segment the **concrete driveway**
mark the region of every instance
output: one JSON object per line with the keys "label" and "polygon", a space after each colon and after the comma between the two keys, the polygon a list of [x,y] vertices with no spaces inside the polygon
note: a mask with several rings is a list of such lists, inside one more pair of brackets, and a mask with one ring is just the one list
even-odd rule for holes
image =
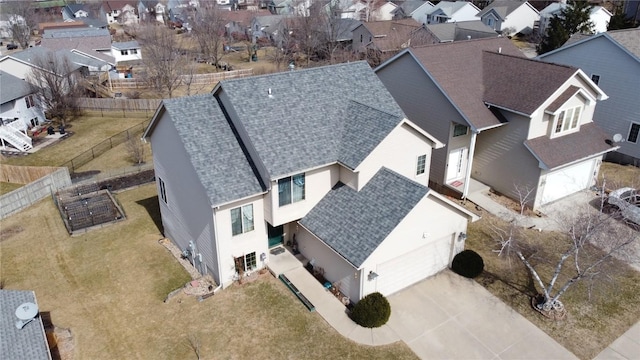
{"label": "concrete driveway", "polygon": [[448,270],[388,297],[392,308],[392,314],[387,326],[395,332],[421,359],[576,359],[575,356],[542,331],[472,280],[465,279]]}

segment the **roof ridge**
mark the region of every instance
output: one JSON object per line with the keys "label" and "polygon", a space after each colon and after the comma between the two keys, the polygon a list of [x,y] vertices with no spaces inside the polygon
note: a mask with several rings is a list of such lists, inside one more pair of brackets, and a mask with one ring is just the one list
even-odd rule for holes
{"label": "roof ridge", "polygon": [[[453,46],[459,45],[463,43],[475,42],[488,41],[494,41],[497,39],[502,39],[505,37],[499,36],[494,37],[480,38],[473,38],[468,40],[462,41],[457,41],[441,43],[421,45],[413,45],[409,48],[415,49],[431,47],[438,46],[438,47]],[[426,26],[433,25],[440,25],[438,24],[429,24]],[[476,19],[471,21],[477,21]],[[448,24],[453,24],[452,22]],[[448,23],[443,23],[446,24]]]}
{"label": "roof ridge", "polygon": [[553,65],[559,67],[565,67],[563,68],[578,70],[578,68],[568,65],[542,61],[535,58],[530,58],[519,56],[508,54],[500,53],[495,51],[489,50],[483,50],[483,54],[485,51],[486,53],[491,54],[508,57],[517,59],[536,63]]}
{"label": "roof ridge", "polygon": [[269,77],[273,77],[286,76],[292,73],[310,72],[315,70],[319,70],[327,68],[343,67],[351,64],[358,63],[366,63],[365,59],[357,61],[327,65],[319,67],[305,68],[300,69],[292,71],[284,71],[272,73],[265,74],[255,75],[249,77],[230,79],[221,80],[220,84],[235,82],[239,82],[250,79],[250,80]]}
{"label": "roof ridge", "polygon": [[379,112],[390,116],[404,119],[405,118],[398,115],[392,113],[381,109],[362,102],[358,100],[350,99],[348,101],[361,105]]}

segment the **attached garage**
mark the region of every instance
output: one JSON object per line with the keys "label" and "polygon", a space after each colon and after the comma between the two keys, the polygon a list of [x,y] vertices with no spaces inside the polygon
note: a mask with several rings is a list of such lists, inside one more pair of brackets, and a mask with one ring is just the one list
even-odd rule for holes
{"label": "attached garage", "polygon": [[431,276],[448,267],[452,259],[453,245],[453,235],[451,235],[437,240],[420,248],[400,256],[385,263],[379,264],[375,273],[379,275],[376,279],[376,290],[386,296],[396,292],[430,276]]}
{"label": "attached garage", "polygon": [[549,203],[589,187],[592,185],[595,166],[597,159],[593,159],[576,164],[548,173],[544,184],[541,205]]}

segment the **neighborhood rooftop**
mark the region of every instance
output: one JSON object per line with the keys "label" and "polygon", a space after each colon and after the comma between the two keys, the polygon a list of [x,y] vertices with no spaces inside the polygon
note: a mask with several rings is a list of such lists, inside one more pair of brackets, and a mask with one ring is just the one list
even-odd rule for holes
{"label": "neighborhood rooftop", "polygon": [[32,303],[36,303],[35,293],[31,291],[7,290],[0,290],[0,358],[5,359],[28,359],[32,360],[51,359],[50,353],[41,319],[38,317],[33,321],[25,326],[21,329],[17,329],[16,324],[17,319],[15,312],[20,305],[28,302]]}
{"label": "neighborhood rooftop", "polygon": [[0,71],[0,104],[4,104],[10,101],[20,98],[32,93],[30,87],[27,82],[12,75],[2,71]]}
{"label": "neighborhood rooftop", "polygon": [[359,268],[364,262],[382,242],[428,192],[428,188],[413,181],[386,168],[382,168],[359,192],[339,182],[305,217],[300,220],[300,224],[310,231],[344,258],[355,267]]}

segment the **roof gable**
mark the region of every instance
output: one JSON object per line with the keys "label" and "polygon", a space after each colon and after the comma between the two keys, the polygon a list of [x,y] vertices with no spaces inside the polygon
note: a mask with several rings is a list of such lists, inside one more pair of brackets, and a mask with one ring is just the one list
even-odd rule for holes
{"label": "roof gable", "polygon": [[338,183],[305,217],[300,220],[300,224],[310,231],[355,267],[359,268],[365,261],[399,224],[406,216],[429,192],[428,188],[410,180],[386,168],[383,168],[358,192],[340,183]]}
{"label": "roof gable", "polygon": [[33,92],[27,82],[10,74],[0,70],[0,104],[4,104],[8,102],[13,100],[22,98],[32,93]]}
{"label": "roof gable", "polygon": [[594,35],[578,34],[573,34],[563,46],[559,48],[538,56],[537,59],[542,59],[556,53],[561,52],[576,46],[580,46],[583,44],[588,44],[592,41],[598,41],[595,39],[605,39],[620,48],[626,53],[640,63],[640,42],[636,40],[640,37],[640,28],[628,29],[611,31],[600,33]]}
{"label": "roof gable", "polygon": [[530,5],[527,1],[524,2],[520,0],[495,0],[476,15],[479,17],[483,17],[488,14],[492,13],[499,17],[499,19],[504,20],[514,11],[522,6],[527,6],[537,13],[537,10]]}

